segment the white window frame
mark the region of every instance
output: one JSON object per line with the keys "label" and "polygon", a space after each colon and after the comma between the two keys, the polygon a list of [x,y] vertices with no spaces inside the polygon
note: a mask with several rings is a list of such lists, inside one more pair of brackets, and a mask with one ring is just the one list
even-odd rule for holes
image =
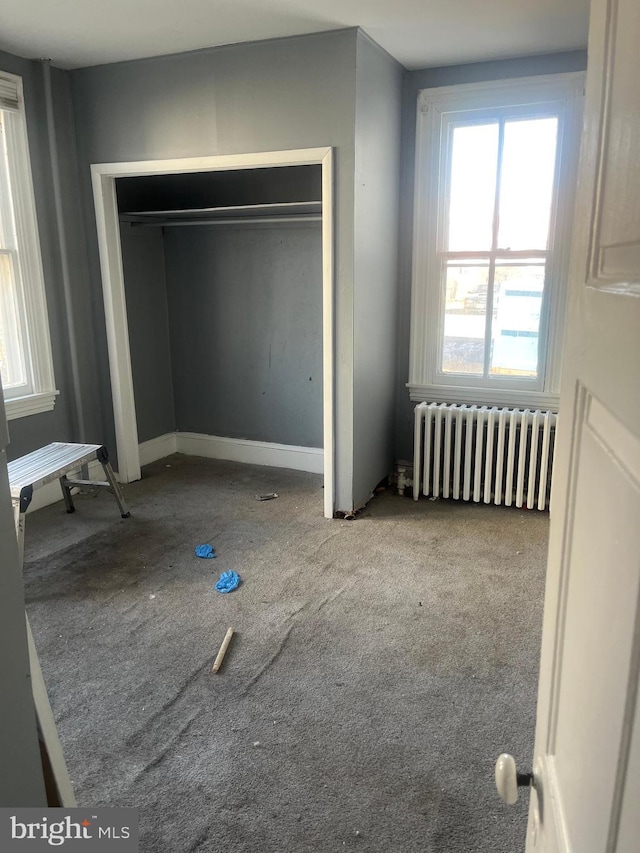
{"label": "white window frame", "polygon": [[[421,90],[418,95],[416,135],[412,287],[409,378],[407,385],[412,401],[475,403],[479,405],[557,408],[559,400],[561,360],[571,237],[571,226],[581,130],[584,73],[569,73],[476,84],[468,84]],[[443,145],[452,124],[467,120],[471,111],[480,119],[488,121],[501,115],[558,116],[558,154],[556,162],[556,188],[553,201],[541,325],[541,340],[546,339],[546,348],[541,354],[538,378],[531,379],[500,376],[475,378],[439,372],[444,319],[444,298],[438,254],[444,250],[446,201],[443,185],[447,186],[447,149]]]}
{"label": "white window frame", "polygon": [[10,157],[9,165],[16,233],[18,265],[18,293],[24,325],[23,333],[26,338],[24,345],[27,364],[28,382],[26,386],[3,390],[7,420],[11,420],[53,409],[58,391],[55,386],[47,307],[27,132],[22,78],[0,70],[0,84],[4,90],[13,90],[18,95],[15,109],[0,102],[0,107],[7,115],[5,126]]}

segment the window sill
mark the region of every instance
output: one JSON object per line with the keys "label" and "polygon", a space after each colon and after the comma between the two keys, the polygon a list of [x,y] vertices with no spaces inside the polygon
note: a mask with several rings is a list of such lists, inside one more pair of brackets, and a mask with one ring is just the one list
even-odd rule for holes
{"label": "window sill", "polygon": [[501,389],[490,389],[444,386],[435,386],[407,384],[410,394],[411,401],[416,402],[456,403],[482,406],[536,409],[558,411],[559,401],[559,396],[541,392],[532,392]]}
{"label": "window sill", "polygon": [[11,399],[5,399],[5,408],[7,420],[12,420],[53,410],[56,398],[60,392],[56,390],[52,391],[28,395]]}

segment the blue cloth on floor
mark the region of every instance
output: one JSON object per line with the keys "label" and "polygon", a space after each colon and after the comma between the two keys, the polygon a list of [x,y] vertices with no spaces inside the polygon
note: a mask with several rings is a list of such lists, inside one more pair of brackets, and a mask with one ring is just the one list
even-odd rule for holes
{"label": "blue cloth on floor", "polygon": [[219,580],[214,587],[221,593],[227,593],[236,589],[240,585],[241,580],[238,574],[234,570],[229,570],[222,573]]}
{"label": "blue cloth on floor", "polygon": [[210,544],[202,544],[195,547],[195,553],[198,557],[206,559],[216,558],[216,554],[214,550]]}

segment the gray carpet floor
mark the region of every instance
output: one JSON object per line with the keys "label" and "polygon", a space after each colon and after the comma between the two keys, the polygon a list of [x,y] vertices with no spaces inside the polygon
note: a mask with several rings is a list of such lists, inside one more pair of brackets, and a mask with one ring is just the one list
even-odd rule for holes
{"label": "gray carpet floor", "polygon": [[[423,499],[416,503],[387,491],[375,497],[354,522],[323,519],[321,478],[304,473],[175,456],[146,467],[143,480],[125,487],[132,517],[122,521],[109,494],[77,498],[74,516],[59,503],[31,515],[27,520],[25,581],[28,611],[79,804],[139,807],[142,852],[297,853],[354,850],[390,853],[516,852],[524,850],[528,793],[511,809],[501,804],[495,792],[492,767],[499,752],[510,751],[524,767],[532,754],[548,516],[539,512]],[[221,595],[213,588],[221,570],[238,570],[243,585],[231,595]],[[209,674],[213,659],[229,625],[237,631],[219,675]],[[215,560],[197,559],[193,547],[208,542],[219,552]],[[257,502],[255,494],[277,491],[277,500]]]}

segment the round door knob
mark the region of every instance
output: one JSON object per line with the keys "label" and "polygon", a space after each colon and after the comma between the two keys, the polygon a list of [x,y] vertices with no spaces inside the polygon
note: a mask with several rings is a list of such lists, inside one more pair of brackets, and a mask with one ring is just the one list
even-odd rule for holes
{"label": "round door knob", "polygon": [[496,785],[499,795],[505,803],[510,805],[515,803],[518,798],[518,787],[530,787],[533,781],[533,773],[518,773],[514,758],[509,754],[501,754],[496,762],[495,769],[495,777]]}

